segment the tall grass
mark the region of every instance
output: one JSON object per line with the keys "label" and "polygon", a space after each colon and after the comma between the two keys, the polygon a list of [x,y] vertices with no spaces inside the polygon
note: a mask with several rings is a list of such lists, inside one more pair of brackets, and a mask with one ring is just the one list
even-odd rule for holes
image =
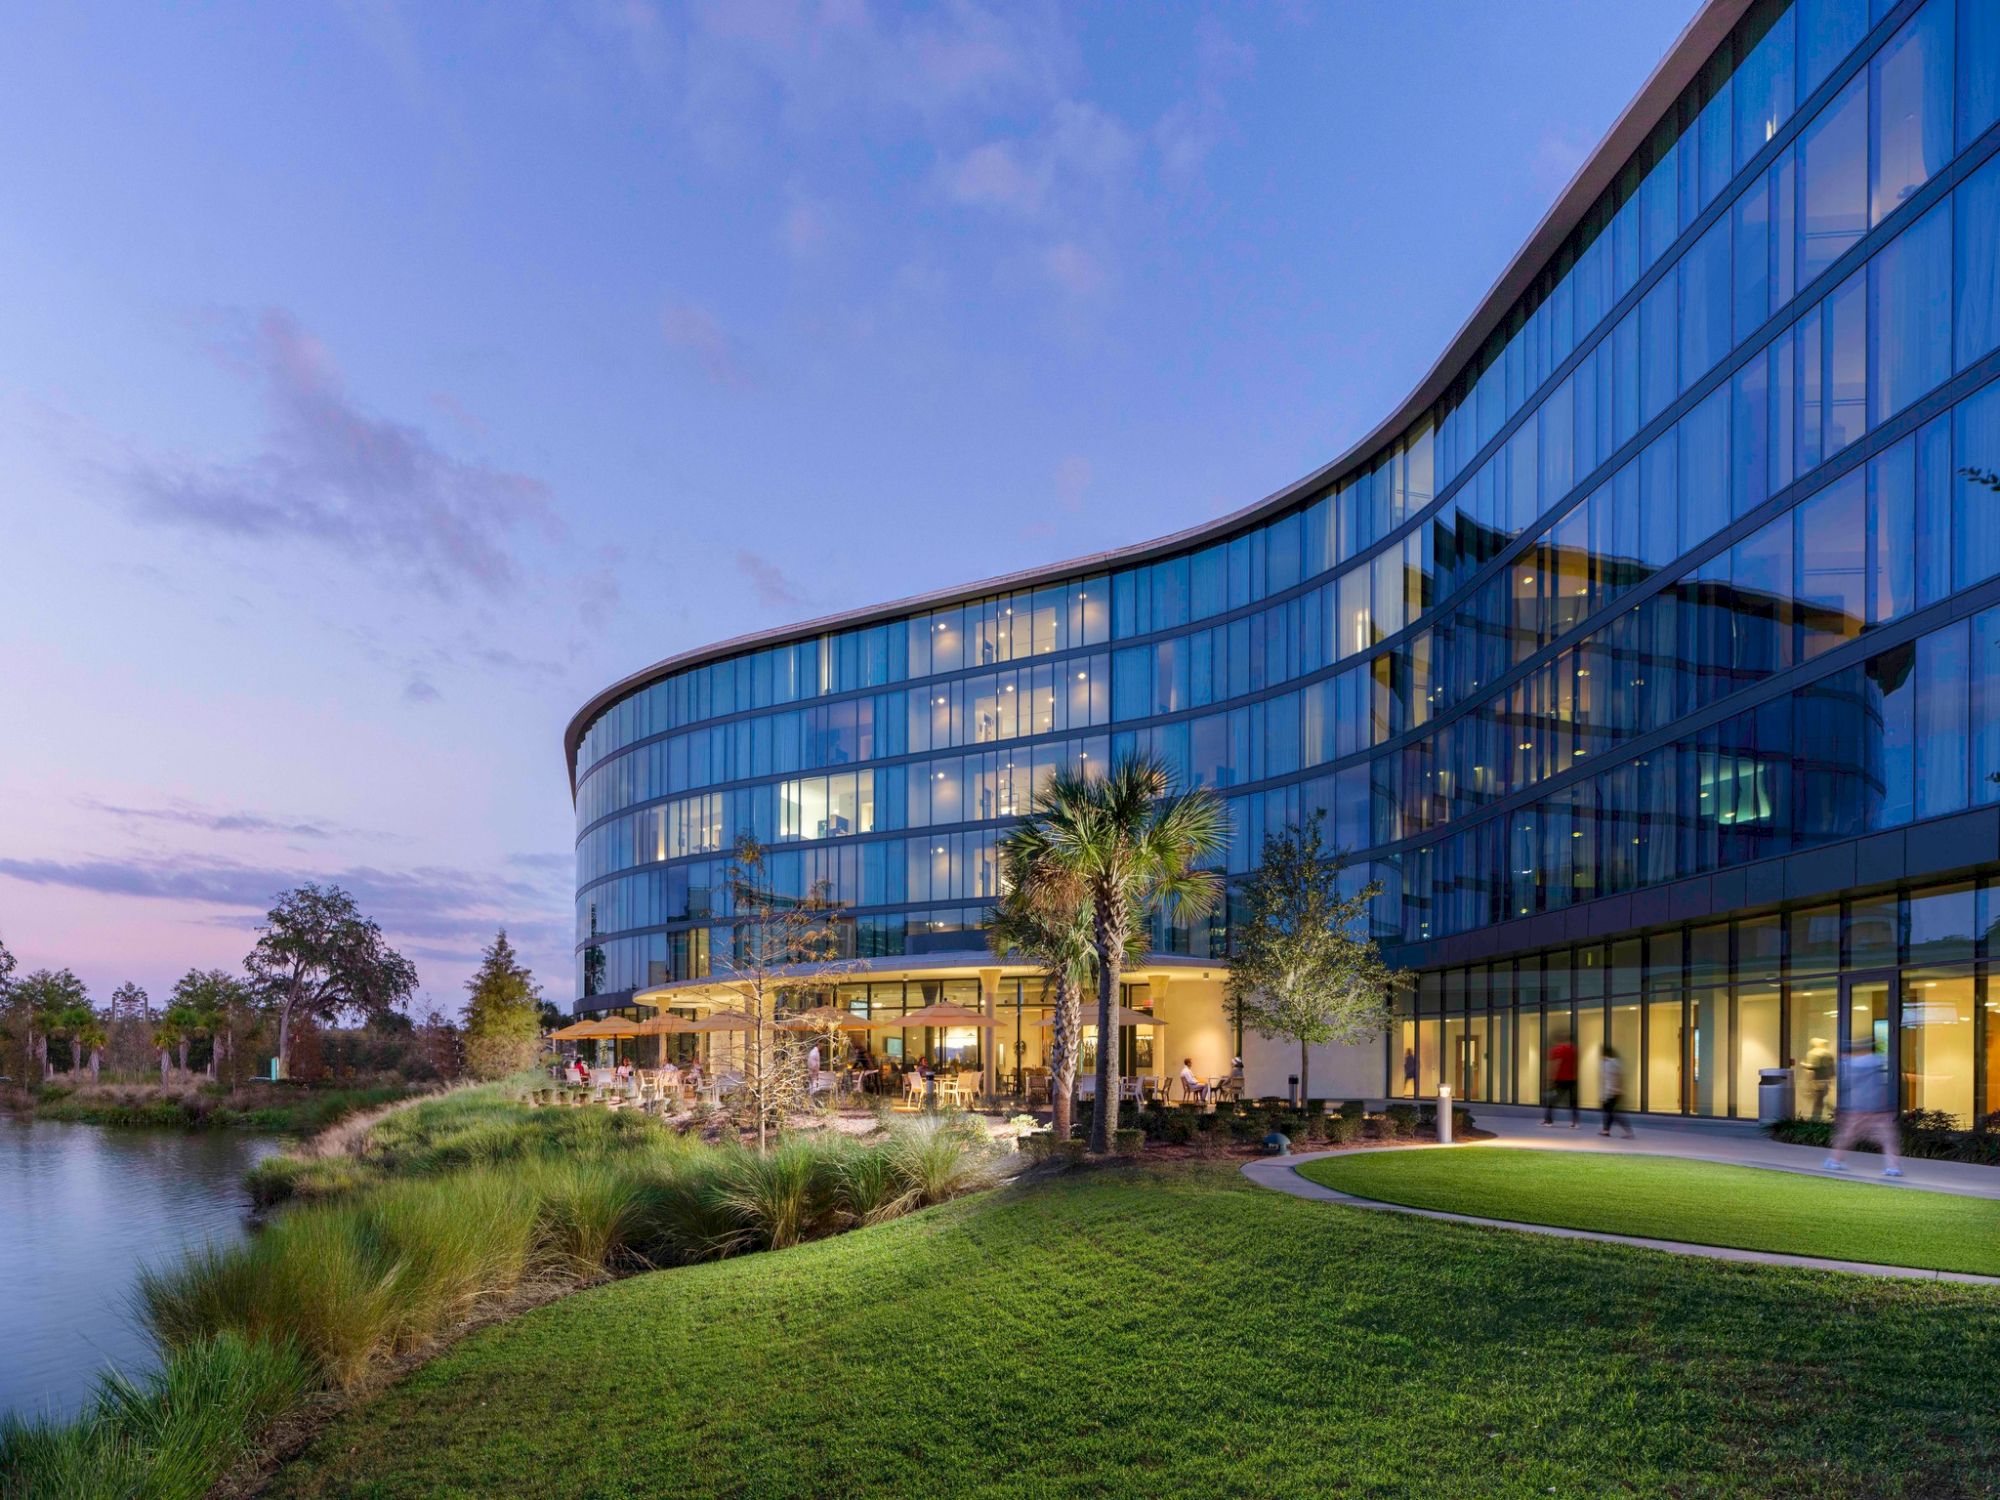
{"label": "tall grass", "polygon": [[85,1413],[74,1422],[0,1420],[0,1496],[60,1500],[199,1500],[256,1441],[263,1429],[309,1390],[315,1377],[311,1361],[293,1345],[226,1334],[191,1342],[172,1355],[158,1373],[141,1383],[106,1374]]}
{"label": "tall grass", "polygon": [[[303,1371],[298,1383],[351,1391],[374,1380],[390,1359],[422,1352],[478,1316],[508,1307],[523,1293],[580,1284],[605,1276],[790,1246],[937,1202],[993,1181],[993,1154],[981,1130],[947,1120],[897,1121],[862,1142],[830,1132],[786,1137],[766,1155],[685,1139],[643,1117],[592,1110],[530,1110],[490,1091],[470,1090],[390,1114],[348,1155],[290,1160],[328,1195],[298,1202],[242,1246],[196,1252],[175,1266],[143,1273],[136,1295],[138,1313],[168,1357],[164,1381],[197,1370],[222,1387],[230,1358],[272,1358],[271,1370]],[[142,1400],[105,1397],[99,1412],[71,1428],[10,1429],[7,1442],[36,1473],[164,1473],[173,1445],[134,1437],[132,1410],[166,1399],[148,1389]],[[230,1386],[236,1427],[254,1434],[270,1417]],[[48,1493],[152,1494],[142,1483]]]}

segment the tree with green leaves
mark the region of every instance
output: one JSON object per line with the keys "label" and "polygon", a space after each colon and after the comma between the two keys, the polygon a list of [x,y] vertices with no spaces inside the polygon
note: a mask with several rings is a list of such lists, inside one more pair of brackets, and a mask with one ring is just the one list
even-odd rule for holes
{"label": "tree with green leaves", "polygon": [[1241,886],[1241,919],[1232,925],[1232,950],[1226,994],[1235,1021],[1265,1037],[1290,1039],[1299,1045],[1301,1097],[1310,1097],[1309,1047],[1323,1043],[1362,1043],[1384,1034],[1391,1022],[1391,1002],[1396,980],[1366,931],[1370,905],[1383,888],[1373,881],[1348,897],[1341,894],[1342,859],[1322,845],[1322,813],[1265,837],[1260,865]]}
{"label": "tree with green leaves", "polygon": [[347,1012],[369,1017],[409,999],[418,984],[414,965],[387,945],[378,924],[361,913],[352,895],[338,886],[307,884],[279,895],[244,966],[277,1022],[280,1069],[288,1073],[293,1022],[303,1017],[332,1024]]}
{"label": "tree with green leaves", "polygon": [[[1057,1140],[1069,1140],[1073,1127],[1073,1105],[1082,1034],[1082,996],[1092,987],[1097,969],[1092,910],[1076,882],[1058,884],[1054,877],[1038,882],[1034,866],[1035,838],[1014,831],[1002,836],[997,853],[1002,896],[988,914],[988,942],[997,957],[1013,955],[1034,963],[1044,976],[1054,1011],[1049,1060],[1052,1131]],[[1131,921],[1125,959],[1128,964],[1144,960],[1143,922]]]}
{"label": "tree with green leaves", "polygon": [[1230,823],[1223,802],[1206,788],[1177,793],[1173,773],[1162,758],[1148,754],[1122,758],[1102,777],[1091,776],[1079,765],[1060,769],[1036,795],[1029,812],[1007,838],[1031,886],[1030,900],[1058,919],[1080,907],[1088,911],[1097,987],[1097,1067],[1090,1149],[1101,1154],[1111,1148],[1119,1106],[1118,1021],[1121,980],[1135,934],[1143,934],[1156,912],[1199,917],[1212,909],[1222,890],[1221,876],[1202,865],[1226,850]]}
{"label": "tree with green leaves", "polygon": [[75,1021],[76,1011],[89,1011],[87,988],[69,968],[54,972],[45,968],[31,973],[11,985],[11,1000],[25,1021],[29,1065],[36,1068],[44,1081],[53,1073],[48,1044],[54,1037],[68,1035],[67,1027]]}
{"label": "tree with green leaves", "polygon": [[180,1054],[180,1067],[186,1072],[188,1043],[205,1038],[212,1042],[208,1070],[211,1078],[218,1077],[228,1058],[232,1035],[250,1001],[248,986],[236,976],[220,969],[202,970],[191,968],[175,983],[168,1009]]}
{"label": "tree with green leaves", "polygon": [[503,1077],[533,1065],[540,1044],[542,996],[539,984],[519,959],[503,927],[483,954],[480,967],[467,983],[469,997],[464,1016],[462,1036],[466,1067],[477,1078],[490,1079]]}

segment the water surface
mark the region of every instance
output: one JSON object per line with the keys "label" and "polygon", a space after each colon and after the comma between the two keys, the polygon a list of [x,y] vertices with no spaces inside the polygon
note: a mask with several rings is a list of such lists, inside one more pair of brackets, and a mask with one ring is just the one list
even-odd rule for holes
{"label": "water surface", "polygon": [[131,1291],[141,1266],[166,1262],[204,1241],[230,1243],[247,1236],[250,1204],[242,1176],[257,1161],[279,1148],[277,1141],[228,1131],[186,1132],[0,1118],[0,1411],[73,1413],[82,1405],[98,1372],[109,1365],[135,1376],[153,1368],[153,1349],[131,1313]]}

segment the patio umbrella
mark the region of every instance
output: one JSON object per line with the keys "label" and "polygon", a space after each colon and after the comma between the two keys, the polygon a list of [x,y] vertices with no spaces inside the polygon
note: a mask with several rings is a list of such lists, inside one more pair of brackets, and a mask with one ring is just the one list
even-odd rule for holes
{"label": "patio umbrella", "polygon": [[997,1019],[971,1007],[942,1002],[924,1006],[903,1016],[883,1016],[870,1019],[867,1023],[868,1029],[898,1029],[918,1027],[948,1028],[953,1027],[977,1027],[991,1029],[997,1026]]}
{"label": "patio umbrella", "polygon": [[[1146,1026],[1163,1027],[1167,1023],[1152,1013],[1137,1010],[1120,1005],[1118,1013],[1118,1025],[1123,1026]],[[1096,1006],[1088,1003],[1082,1008],[1082,1025],[1095,1026]],[[1051,1029],[1055,1024],[1055,1019],[1052,1015],[1036,1023],[1040,1028]]]}
{"label": "patio umbrella", "polygon": [[723,1010],[714,1012],[691,1023],[689,1029],[696,1032],[751,1031],[756,1029],[757,1023],[754,1018],[741,1011],[733,1010]]}
{"label": "patio umbrella", "polygon": [[658,1035],[691,1033],[699,1029],[695,1021],[662,1010],[660,1013],[636,1024],[634,1035]]}
{"label": "patio umbrella", "polygon": [[869,1021],[851,1011],[823,1004],[780,1020],[776,1024],[780,1029],[804,1031],[825,1031],[831,1029],[862,1031],[869,1029]]}
{"label": "patio umbrella", "polygon": [[551,1040],[605,1039],[635,1035],[639,1023],[615,1018],[575,1022],[550,1034]]}

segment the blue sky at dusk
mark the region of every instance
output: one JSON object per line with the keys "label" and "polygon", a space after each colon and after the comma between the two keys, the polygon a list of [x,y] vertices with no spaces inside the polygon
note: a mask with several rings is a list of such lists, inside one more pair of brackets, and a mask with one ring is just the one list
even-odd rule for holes
{"label": "blue sky at dusk", "polygon": [[788,3],[150,5],[24,1],[0,14],[0,777],[0,935],[26,966],[73,966],[100,1000],[128,977],[160,996],[187,965],[235,965],[275,891],[309,877],[352,887],[449,1007],[494,925],[505,922],[558,1000],[571,997],[571,814],[560,732],[577,705],[612,679],[702,641],[1160,535],[1247,504],[1332,457],[1377,421],[1420,377],[1696,8],[1695,0],[1358,0],[1242,6]]}

